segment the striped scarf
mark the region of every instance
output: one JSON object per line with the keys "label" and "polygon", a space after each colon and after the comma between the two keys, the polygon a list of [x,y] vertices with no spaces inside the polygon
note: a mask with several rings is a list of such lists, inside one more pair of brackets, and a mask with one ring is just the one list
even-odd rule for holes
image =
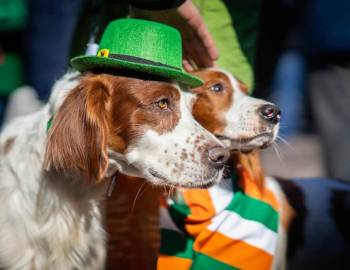
{"label": "striped scarf", "polygon": [[261,189],[255,182],[250,180],[247,173],[243,172],[239,180],[236,175],[223,180],[220,184],[208,189],[198,189],[182,190],[173,198],[163,202],[161,209],[161,254],[158,260],[157,270],[206,270],[259,269],[271,269],[273,257],[276,249],[280,206],[276,195],[268,188]]}

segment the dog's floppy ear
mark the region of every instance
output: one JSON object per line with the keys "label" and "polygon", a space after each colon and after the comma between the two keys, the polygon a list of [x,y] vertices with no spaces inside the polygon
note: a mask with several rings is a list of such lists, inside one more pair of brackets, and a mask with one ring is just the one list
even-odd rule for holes
{"label": "dog's floppy ear", "polygon": [[247,94],[248,96],[249,94],[249,88],[246,84],[241,81],[237,79],[239,87],[243,93]]}
{"label": "dog's floppy ear", "polygon": [[72,173],[87,178],[89,181],[98,182],[103,178],[108,166],[107,146],[106,144],[108,128],[107,121],[107,109],[110,98],[110,88],[108,81],[98,76],[90,76],[83,77],[79,84],[70,92],[57,112],[53,117],[52,127],[49,129],[49,133],[46,150],[44,165],[47,169],[62,173]]}

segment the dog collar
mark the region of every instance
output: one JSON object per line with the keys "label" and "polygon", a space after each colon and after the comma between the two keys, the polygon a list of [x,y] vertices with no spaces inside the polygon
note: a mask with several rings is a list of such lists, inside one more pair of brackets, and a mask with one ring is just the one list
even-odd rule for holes
{"label": "dog collar", "polygon": [[111,196],[115,187],[118,174],[118,172],[116,172],[112,177],[112,178],[108,187],[107,194],[108,197],[112,197]]}
{"label": "dog collar", "polygon": [[53,116],[51,116],[47,122],[46,131],[48,132],[52,126],[53,118]]}

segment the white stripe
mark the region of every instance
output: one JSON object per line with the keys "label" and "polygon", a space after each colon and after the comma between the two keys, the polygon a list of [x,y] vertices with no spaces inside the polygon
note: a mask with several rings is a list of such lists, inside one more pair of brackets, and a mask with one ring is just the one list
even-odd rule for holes
{"label": "white stripe", "polygon": [[274,194],[278,201],[280,207],[282,207],[282,204],[285,198],[284,199],[284,194],[280,186],[276,180],[275,178],[268,176],[265,179],[265,184],[267,189],[269,190]]}
{"label": "white stripe", "polygon": [[217,231],[223,234],[227,237],[237,240],[243,241],[251,245],[264,250],[269,253],[273,255],[276,250],[277,237],[276,233],[270,230],[262,224],[255,221],[246,220],[244,219],[236,213],[226,210],[214,217],[211,224],[207,228],[212,231]]}
{"label": "white stripe", "polygon": [[182,234],[184,233],[176,226],[171,217],[167,208],[163,207],[160,207],[160,228],[162,229],[166,229],[179,232]]}
{"label": "white stripe", "polygon": [[217,214],[218,214],[226,208],[232,200],[234,195],[233,192],[232,182],[230,178],[225,178],[218,184],[208,189],[211,199],[213,205]]}

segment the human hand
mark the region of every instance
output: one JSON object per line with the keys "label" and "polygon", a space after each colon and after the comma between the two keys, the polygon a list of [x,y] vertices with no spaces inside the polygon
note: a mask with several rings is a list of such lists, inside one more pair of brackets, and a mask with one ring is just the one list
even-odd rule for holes
{"label": "human hand", "polygon": [[188,71],[192,71],[194,67],[203,68],[212,67],[214,66],[214,62],[218,57],[218,52],[213,40],[205,24],[203,19],[195,5],[190,0],[186,0],[182,5],[177,8],[168,10],[159,11],[141,10],[131,6],[130,15],[135,18],[140,18],[160,22],[172,26],[178,29],[182,35],[183,49],[183,62],[184,68]]}

